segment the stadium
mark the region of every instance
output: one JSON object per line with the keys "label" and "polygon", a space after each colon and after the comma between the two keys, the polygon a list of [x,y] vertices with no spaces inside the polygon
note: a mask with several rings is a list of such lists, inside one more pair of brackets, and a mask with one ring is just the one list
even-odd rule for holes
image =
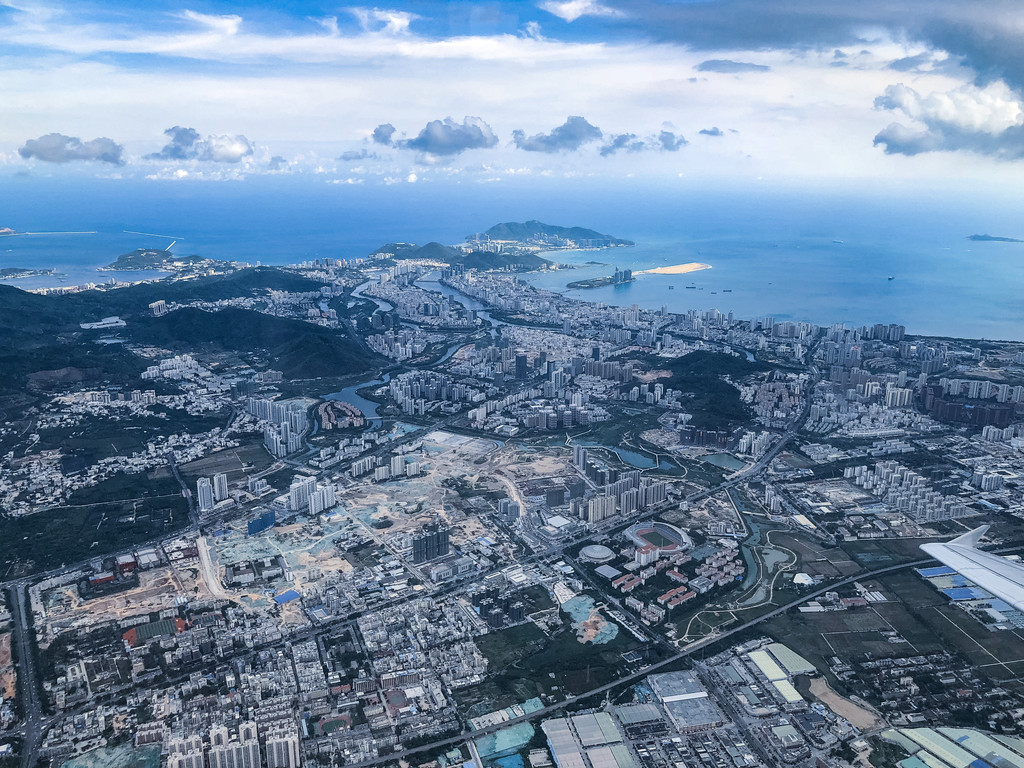
{"label": "stadium", "polygon": [[648,521],[635,524],[625,531],[625,535],[638,546],[653,546],[662,552],[673,552],[686,550],[692,548],[692,541],[686,533],[677,527],[660,521]]}

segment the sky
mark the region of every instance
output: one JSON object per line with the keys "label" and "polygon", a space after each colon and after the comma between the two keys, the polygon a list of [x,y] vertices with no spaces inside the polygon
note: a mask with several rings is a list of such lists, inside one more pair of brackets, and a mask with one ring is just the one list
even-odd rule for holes
{"label": "sky", "polygon": [[1024,5],[1017,0],[856,0],[537,0],[533,2],[430,0],[362,5],[291,1],[230,3],[213,0],[133,2],[0,0],[0,177],[135,179],[167,184],[182,180],[215,182],[281,176],[334,185],[487,184],[545,178],[687,184],[885,185],[887,189],[1019,190],[1024,157]]}

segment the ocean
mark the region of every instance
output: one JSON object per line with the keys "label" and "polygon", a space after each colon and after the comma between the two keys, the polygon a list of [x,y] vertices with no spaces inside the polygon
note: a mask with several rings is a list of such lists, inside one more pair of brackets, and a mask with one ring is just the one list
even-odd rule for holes
{"label": "ocean", "polygon": [[636,247],[546,254],[548,258],[577,268],[527,275],[525,279],[538,287],[565,292],[567,282],[611,274],[615,267],[637,270],[696,261],[711,264],[713,269],[682,275],[646,275],[627,285],[566,292],[572,297],[611,304],[682,311],[715,308],[740,318],[771,317],[828,324],[902,323],[910,334],[1024,340],[1024,244],[970,241],[968,235],[1023,236],[1017,215],[1021,201],[998,196],[966,202],[954,193],[879,194],[868,190],[714,190],[621,183],[613,185],[567,180],[516,180],[496,185],[441,183],[357,187],[288,177],[227,182],[8,179],[0,200],[0,224],[22,232],[92,232],[96,233],[0,236],[0,267],[55,268],[67,277],[12,280],[7,283],[24,289],[145,276],[135,273],[102,273],[95,269],[138,247],[172,247],[172,252],[271,264],[291,263],[318,257],[357,258],[390,241],[455,243],[498,222],[536,219],[552,224],[584,226],[637,242]]}

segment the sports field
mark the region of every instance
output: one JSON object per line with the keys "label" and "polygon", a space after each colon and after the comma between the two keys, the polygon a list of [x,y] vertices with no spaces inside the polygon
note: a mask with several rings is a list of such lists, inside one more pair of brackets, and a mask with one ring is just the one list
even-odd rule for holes
{"label": "sports field", "polygon": [[655,530],[650,530],[638,532],[638,535],[645,541],[657,547],[667,547],[676,544],[673,540]]}

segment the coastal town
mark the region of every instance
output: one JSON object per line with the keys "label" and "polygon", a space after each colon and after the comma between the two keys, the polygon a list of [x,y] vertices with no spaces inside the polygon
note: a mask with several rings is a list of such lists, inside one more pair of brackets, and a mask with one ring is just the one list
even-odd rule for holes
{"label": "coastal town", "polygon": [[[62,318],[59,332],[78,346],[107,350],[118,368],[74,363],[79,374],[28,371],[25,387],[4,386],[0,431],[0,503],[6,534],[0,546],[0,758],[5,766],[231,768],[386,765],[491,768],[645,768],[791,766],[942,768],[1019,764],[1024,758],[1024,613],[919,549],[989,524],[987,544],[1010,556],[1024,548],[1024,343],[924,337],[901,325],[829,326],[714,310],[676,312],[594,303],[533,287],[520,276],[538,254],[557,249],[626,247],[631,243],[595,233],[577,238],[503,226],[515,239],[480,232],[446,251],[397,243],[361,259],[319,259],[276,268],[193,260],[169,278],[119,287],[0,293],[0,307],[30,329],[38,317]],[[645,280],[713,267],[692,263],[648,271]]]}

